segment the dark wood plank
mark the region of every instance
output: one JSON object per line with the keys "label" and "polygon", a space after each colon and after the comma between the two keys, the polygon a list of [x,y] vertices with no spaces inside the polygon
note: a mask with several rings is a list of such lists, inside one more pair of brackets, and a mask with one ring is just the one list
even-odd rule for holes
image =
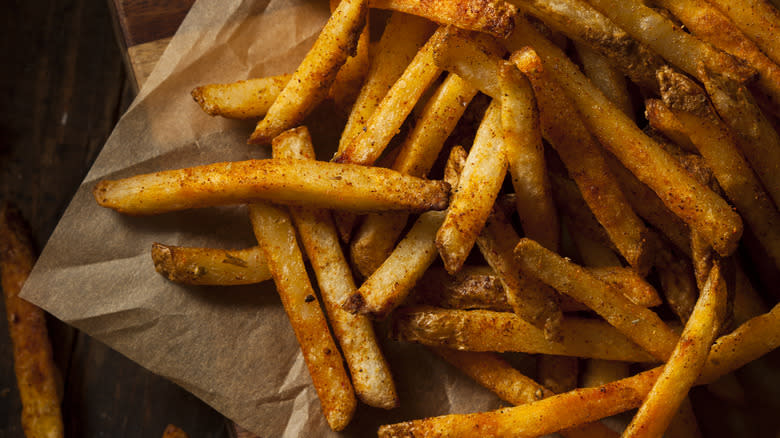
{"label": "dark wood plank", "polygon": [[137,45],[171,37],[176,31],[195,0],[164,0],[160,1],[148,0],[112,0],[117,13],[125,44],[129,48]]}

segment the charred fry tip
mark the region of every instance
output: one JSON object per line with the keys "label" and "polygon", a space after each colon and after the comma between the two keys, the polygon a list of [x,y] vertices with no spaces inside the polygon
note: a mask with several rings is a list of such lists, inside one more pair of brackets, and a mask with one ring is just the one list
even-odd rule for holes
{"label": "charred fry tip", "polygon": [[351,313],[355,314],[359,313],[363,313],[365,309],[365,300],[361,293],[355,292],[347,298],[342,306],[343,309]]}
{"label": "charred fry tip", "polygon": [[156,242],[152,244],[151,255],[154,266],[157,272],[166,277],[170,277],[170,274],[173,269],[173,253],[170,247]]}

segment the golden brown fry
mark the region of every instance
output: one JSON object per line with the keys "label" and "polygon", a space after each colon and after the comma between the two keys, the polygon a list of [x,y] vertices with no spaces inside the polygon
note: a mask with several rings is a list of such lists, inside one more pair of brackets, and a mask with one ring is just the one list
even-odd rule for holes
{"label": "golden brown fry", "polygon": [[506,294],[500,280],[491,267],[484,266],[465,266],[453,276],[449,275],[444,268],[432,267],[427,270],[415,287],[414,302],[420,304],[444,308],[466,310],[479,309],[510,312],[512,309],[507,300]]}
{"label": "golden brown fry", "polygon": [[499,76],[499,68],[502,63],[500,56],[503,51],[491,46],[491,41],[484,38],[478,41],[476,36],[471,35],[467,32],[448,28],[442,34],[433,52],[433,58],[436,65],[459,76],[468,81],[482,92],[497,100],[502,99],[502,91],[497,80]]}
{"label": "golden brown fry", "polygon": [[670,20],[638,0],[627,0],[617,3],[604,0],[589,0],[590,4],[609,18],[633,37],[646,44],[672,64],[689,74],[700,79],[700,67],[710,72],[726,76],[737,82],[746,82],[755,75],[755,71],[744,62],[704,42],[679,28]]}
{"label": "golden brown fry", "polygon": [[656,381],[633,420],[623,433],[623,437],[661,437],[686,397],[690,388],[695,382],[706,361],[709,350],[720,327],[726,309],[727,293],[725,281],[722,275],[720,266],[716,262],[710,271],[693,312],[672,354],[664,367],[663,372]]}
{"label": "golden brown fry", "polygon": [[644,280],[634,269],[617,266],[609,266],[607,267],[596,267],[587,269],[590,274],[614,288],[618,291],[632,302],[643,307],[653,307],[661,305],[662,301],[655,288]]}
{"label": "golden brown fry", "polygon": [[561,341],[551,341],[545,338],[543,332],[512,313],[480,310],[449,310],[420,306],[400,309],[393,313],[393,338],[404,341],[471,351],[492,351],[499,352],[512,351],[643,362],[655,361],[650,355],[619,332],[602,321],[568,316],[561,323]]}
{"label": "golden brown fry", "polygon": [[356,293],[352,294],[344,305],[345,309],[367,315],[380,320],[385,317],[396,307],[401,304],[419,279],[436,258],[437,252],[434,240],[435,234],[444,220],[444,212],[428,212],[423,214],[396,248],[384,262],[361,286]]}
{"label": "golden brown fry", "polygon": [[739,217],[722,198],[690,177],[659,145],[641,132],[638,127],[592,85],[562,51],[535,31],[528,22],[517,16],[518,26],[506,42],[510,48],[516,50],[528,45],[532,46],[543,60],[545,69],[554,77],[572,99],[581,113],[590,131],[599,139],[600,143],[616,156],[641,181],[649,186],[661,198],[665,205],[688,224],[700,230],[707,239],[720,254],[727,255],[734,251],[741,236],[742,224]]}
{"label": "golden brown fry", "polygon": [[719,0],[711,0],[722,12],[730,17],[736,25],[740,29],[751,39],[776,63],[780,63],[780,43],[777,36],[780,32],[780,12],[765,0],[747,0],[738,2]]}
{"label": "golden brown fry", "polygon": [[[439,87],[426,104],[412,131],[401,146],[392,168],[402,173],[424,178],[432,166],[442,147],[462,115],[477,90],[456,75],[450,74]],[[397,214],[393,215],[367,215],[351,243],[351,254],[353,262],[362,275],[368,276],[388,257],[408,220],[408,215]]]}
{"label": "golden brown fry", "polygon": [[425,42],[433,31],[433,25],[426,20],[398,12],[394,12],[389,18],[380,40],[377,45],[376,53],[372,60],[365,82],[353,106],[339,142],[339,153],[345,149],[362,130],[387,92],[401,75],[419,49]]}
{"label": "golden brown fry", "polygon": [[514,25],[513,17],[516,13],[516,7],[501,0],[442,0],[434,1],[412,0],[370,0],[371,8],[389,9],[423,17],[443,25],[452,25],[459,28],[488,33],[498,37],[505,37],[512,32]]}
{"label": "golden brown fry", "polygon": [[380,156],[430,84],[440,75],[441,71],[434,65],[432,56],[433,50],[445,29],[440,27],[418,52],[375,109],[366,123],[349,144],[338,152],[333,161],[341,163],[353,163],[365,165],[372,165]]}
{"label": "golden brown fry", "polygon": [[65,436],[58,392],[58,373],[53,360],[51,344],[47,332],[44,311],[34,305],[18,297],[20,292],[32,269],[35,259],[34,251],[28,227],[18,210],[7,202],[0,205],[0,274],[5,301],[6,314],[9,326],[9,333],[13,346],[13,364],[22,405],[21,422],[26,437],[59,438]]}
{"label": "golden brown fry", "polygon": [[258,203],[249,205],[249,213],[255,235],[264,253],[278,292],[299,344],[321,404],[322,410],[330,427],[336,431],[344,429],[351,420],[357,403],[354,392],[338,349],[331,335],[325,318],[310,282],[295,235],[295,230],[289,215],[283,208],[264,203]]}
{"label": "golden brown fry", "polygon": [[288,83],[268,110],[266,115],[256,126],[249,140],[250,143],[267,144],[278,134],[299,124],[312,109],[325,98],[342,65],[346,62],[347,58],[355,53],[361,32],[365,25],[368,11],[368,0],[343,0],[331,16],[312,47],[292,76]]}
{"label": "golden brown fry", "polygon": [[[340,346],[349,369],[356,394],[365,403],[371,406],[387,409],[398,407],[398,398],[391,373],[377,342],[372,323],[366,317],[353,315],[342,309],[341,305],[356,289],[348,264],[342,252],[338,235],[329,211],[300,207],[291,207],[290,212],[317,278],[320,290],[334,335]],[[273,155],[277,158],[304,159],[314,160],[314,151],[308,131],[305,127],[299,127],[281,134],[273,140]]]}
{"label": "golden brown fry", "polygon": [[[435,353],[480,384],[498,395],[501,399],[516,405],[528,403],[553,395],[553,392],[519,372],[499,356],[492,353],[468,352],[439,347],[430,349]],[[618,435],[599,422],[583,425],[574,429],[560,432],[566,438],[579,438],[614,437]],[[541,357],[568,359],[560,356],[543,356]]]}
{"label": "golden brown fry", "polygon": [[172,424],[169,424],[164,431],[163,438],[188,438],[188,436],[183,430]]}
{"label": "golden brown fry", "polygon": [[609,19],[595,9],[584,0],[512,0],[520,9],[533,15],[557,31],[561,32],[576,41],[586,45],[609,60],[633,81],[648,90],[657,90],[655,71],[667,63],[649,47],[633,38]]}
{"label": "golden brown fry", "polygon": [[104,180],[96,185],[92,193],[100,205],[129,215],[148,215],[180,210],[267,200],[285,204],[362,211],[403,210],[412,211],[440,210],[446,208],[448,201],[448,185],[440,181],[429,181],[404,175],[388,169],[314,161],[266,159],[213,164],[141,175],[114,181]]}
{"label": "golden brown fry", "polygon": [[585,363],[581,376],[582,387],[588,388],[601,386],[611,382],[623,379],[630,375],[630,364],[626,362],[595,359],[588,359]]}
{"label": "golden brown fry", "polygon": [[470,151],[457,188],[454,194],[444,221],[436,236],[436,244],[445,266],[451,274],[460,269],[475,243],[480,232],[484,226],[505,176],[507,167],[506,152],[501,132],[500,104],[497,100],[488,108],[481,123]]}
{"label": "golden brown fry", "polygon": [[[349,56],[339,70],[329,90],[329,94],[339,108],[349,111],[360,92],[370,64],[369,55],[370,21],[368,16],[366,16],[365,24],[358,40],[355,52]],[[341,0],[330,0],[330,7],[332,13],[336,10]]]}
{"label": "golden brown fry", "polygon": [[498,80],[501,90],[501,120],[509,170],[515,192],[517,210],[525,235],[536,240],[549,249],[558,250],[560,229],[547,174],[539,124],[539,116],[533,91],[527,79],[509,62],[501,64]]}
{"label": "golden brown fry", "polygon": [[695,35],[712,44],[720,49],[746,61],[759,72],[756,82],[756,88],[767,95],[773,109],[777,111],[780,100],[780,66],[771,60],[725,15],[721,12],[710,2],[703,0],[655,0],[656,3],[673,13]]}
{"label": "golden brown fry", "polygon": [[624,75],[609,62],[608,59],[589,47],[585,44],[577,42],[575,45],[577,53],[583,66],[584,73],[593,83],[596,87],[631,119],[635,118],[631,97],[628,91]]}
{"label": "golden brown fry", "polygon": [[523,238],[515,249],[516,260],[524,271],[532,274],[557,290],[587,305],[611,324],[658,359],[665,360],[669,357],[677,341],[677,336],[654,312],[633,303],[610,286],[599,280],[582,268],[552,252],[532,240]]}
{"label": "golden brown fry", "polygon": [[153,243],[151,253],[152,259],[157,272],[174,282],[183,284],[204,285],[237,285],[258,283],[272,278],[263,254],[261,248],[256,246],[240,250],[227,250],[211,248],[183,247]]}
{"label": "golden brown fry", "polygon": [[504,288],[507,299],[515,313],[538,328],[543,329],[547,339],[556,340],[560,335],[560,325],[562,314],[557,295],[553,290],[541,282],[523,272],[515,261],[513,254],[514,247],[519,237],[502,211],[494,208],[477,240],[477,244],[484,258],[497,274]]}
{"label": "golden brown fry", "polygon": [[227,84],[213,84],[200,86],[192,90],[191,94],[194,100],[200,105],[204,112],[212,116],[221,116],[229,118],[244,119],[263,117],[289,81],[292,75],[286,74],[277,76],[245,80]]}
{"label": "golden brown fry", "polygon": [[511,59],[530,80],[539,104],[542,128],[545,137],[556,150],[576,183],[589,207],[627,262],[641,273],[646,273],[650,267],[652,255],[648,249],[646,238],[647,230],[629,204],[617,181],[607,166],[601,148],[590,133],[571,99],[567,97],[561,86],[544,68],[541,60],[531,48],[525,48],[512,54]]}
{"label": "golden brown fry", "polygon": [[[457,437],[469,437],[477,433],[483,437],[536,437],[572,427],[589,421],[593,421],[638,407],[664,369],[658,367],[622,380],[595,388],[580,389],[516,407],[484,413],[449,415],[382,426],[378,434],[380,438],[409,436],[422,437],[440,436]],[[731,334],[718,339],[711,349],[704,368],[696,384],[706,384],[727,373],[732,371],[780,346],[780,305],[776,305],[771,312],[748,321]]]}
{"label": "golden brown fry", "polygon": [[[717,117],[714,111],[707,103],[704,92],[690,81],[687,88],[693,94],[697,94],[702,97],[703,104],[696,108],[689,106],[681,108],[670,107],[657,100],[649,100],[646,104],[648,119],[653,127],[663,132],[667,126],[674,126],[687,135],[698,149],[713,172],[720,186],[739,211],[745,221],[749,225],[777,266],[780,266],[780,215],[760,182],[739,150],[735,140],[726,126]],[[664,74],[659,74],[662,89],[667,89],[663,84]],[[664,92],[665,102],[675,102],[674,98],[667,99],[668,94]]]}

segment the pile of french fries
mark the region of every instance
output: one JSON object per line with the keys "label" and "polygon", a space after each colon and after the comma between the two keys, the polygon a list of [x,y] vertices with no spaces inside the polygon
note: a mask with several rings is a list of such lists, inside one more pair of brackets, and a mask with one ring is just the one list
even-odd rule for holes
{"label": "pile of french fries", "polygon": [[[346,0],[331,2],[332,15],[298,69],[292,74],[196,88],[192,96],[209,115],[259,120],[248,142],[272,146],[272,159],[210,164],[98,183],[93,192],[98,203],[126,214],[140,215],[232,204],[247,204],[258,246],[236,250],[152,245],[155,268],[172,281],[187,284],[233,285],[273,280],[296,335],[330,427],[340,431],[350,422],[358,400],[388,410],[400,404],[391,373],[377,342],[371,319],[390,319],[394,340],[421,343],[514,406],[491,412],[435,417],[382,426],[378,436],[537,436],[561,431],[564,436],[617,436],[600,419],[639,407],[623,437],[695,436],[699,434],[687,394],[692,385],[709,383],[780,346],[780,307],[767,308],[735,250],[745,241],[752,260],[769,260],[772,270],[780,268],[780,66],[780,13],[766,0],[511,0]],[[314,140],[302,122],[324,99],[331,99],[349,112],[335,156],[328,162],[315,160]],[[522,374],[496,353],[521,352],[538,355],[540,384]],[[369,7],[391,10],[380,39],[370,41]],[[306,258],[313,269],[322,295],[318,297],[306,272]],[[452,133],[467,130],[476,117],[478,127],[464,137]],[[630,376],[631,363],[647,370]]]}

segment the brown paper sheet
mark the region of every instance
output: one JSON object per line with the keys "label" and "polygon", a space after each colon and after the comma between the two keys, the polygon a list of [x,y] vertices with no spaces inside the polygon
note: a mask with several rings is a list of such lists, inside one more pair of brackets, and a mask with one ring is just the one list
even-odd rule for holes
{"label": "brown paper sheet", "polygon": [[[230,121],[204,115],[188,94],[197,85],[292,72],[314,41],[329,12],[326,1],[277,0],[261,1],[197,1],[134,103],[118,124],[51,237],[21,295],[159,375],[169,378],[247,429],[262,437],[337,436],[328,429],[293,333],[271,282],[247,287],[186,287],[170,283],[154,271],[150,255],[151,243],[238,248],[255,244],[245,208],[215,208],[146,217],[127,217],[97,206],[90,192],[98,180],[221,161],[268,157],[268,148],[245,144],[254,123]],[[343,436],[372,436],[380,424],[453,412],[470,412],[498,408],[499,399],[462,376],[421,347],[385,341],[385,350],[396,378],[402,407],[389,412],[361,406]],[[317,145],[329,141],[327,133],[313,137]]]}

